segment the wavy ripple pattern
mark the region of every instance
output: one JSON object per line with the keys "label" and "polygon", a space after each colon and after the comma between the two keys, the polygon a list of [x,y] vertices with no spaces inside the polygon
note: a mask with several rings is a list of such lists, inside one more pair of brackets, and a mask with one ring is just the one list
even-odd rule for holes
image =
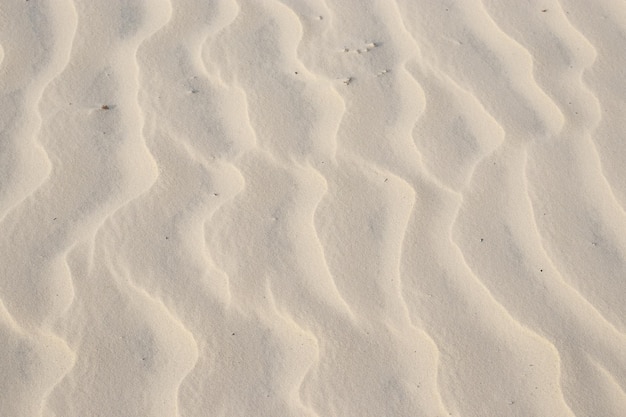
{"label": "wavy ripple pattern", "polygon": [[452,1],[198,0],[28,1],[0,5],[0,335],[0,415],[15,416],[467,416],[623,416],[626,409],[626,232],[626,170],[623,163],[623,55],[616,49],[626,41],[626,15],[616,1],[561,0],[548,2]]}

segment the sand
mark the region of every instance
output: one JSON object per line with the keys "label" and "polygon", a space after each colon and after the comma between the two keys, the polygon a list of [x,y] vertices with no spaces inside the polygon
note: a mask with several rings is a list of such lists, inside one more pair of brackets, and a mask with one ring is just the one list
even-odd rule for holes
{"label": "sand", "polygon": [[626,10],[620,0],[473,1],[389,0],[4,0],[0,10],[0,417],[302,416],[619,417],[626,416],[626,132],[626,53]]}

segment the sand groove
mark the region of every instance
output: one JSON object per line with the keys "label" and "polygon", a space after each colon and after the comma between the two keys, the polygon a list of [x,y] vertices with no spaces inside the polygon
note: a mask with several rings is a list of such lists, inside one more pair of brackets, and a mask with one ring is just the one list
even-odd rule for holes
{"label": "sand groove", "polygon": [[[44,409],[49,394],[73,365],[76,353],[55,332],[51,325],[68,309],[75,295],[68,275],[63,250],[57,246],[58,241],[50,214],[39,198],[46,193],[41,191],[51,176],[49,154],[41,145],[43,115],[39,106],[46,89],[67,64],[76,25],[76,17],[70,2],[58,2],[55,6],[44,2],[39,9],[19,4],[4,5],[0,11],[2,48],[1,106],[4,116],[1,128],[0,174],[2,181],[0,188],[0,230],[5,237],[0,243],[0,299],[3,339],[0,366],[4,377],[1,389],[0,415],[39,415]],[[29,262],[11,262],[14,251],[21,253]],[[34,54],[32,61],[18,52],[26,48]],[[14,373],[21,376],[19,382],[5,376]],[[28,224],[41,224],[39,230],[29,230]]]}

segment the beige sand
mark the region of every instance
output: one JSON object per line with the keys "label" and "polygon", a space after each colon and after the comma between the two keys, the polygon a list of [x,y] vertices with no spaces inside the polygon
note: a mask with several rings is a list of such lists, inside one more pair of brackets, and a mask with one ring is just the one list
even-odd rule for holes
{"label": "beige sand", "polygon": [[621,417],[626,416],[626,82],[626,10],[621,0],[502,1],[488,0],[3,0],[0,11],[0,417],[304,416]]}

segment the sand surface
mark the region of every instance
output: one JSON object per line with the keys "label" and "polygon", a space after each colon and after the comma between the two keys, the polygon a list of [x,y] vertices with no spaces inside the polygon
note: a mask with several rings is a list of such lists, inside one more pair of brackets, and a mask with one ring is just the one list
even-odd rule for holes
{"label": "sand surface", "polygon": [[626,409],[626,10],[623,0],[106,0],[1,0],[0,15],[0,417],[388,416],[393,417],[625,417]]}

